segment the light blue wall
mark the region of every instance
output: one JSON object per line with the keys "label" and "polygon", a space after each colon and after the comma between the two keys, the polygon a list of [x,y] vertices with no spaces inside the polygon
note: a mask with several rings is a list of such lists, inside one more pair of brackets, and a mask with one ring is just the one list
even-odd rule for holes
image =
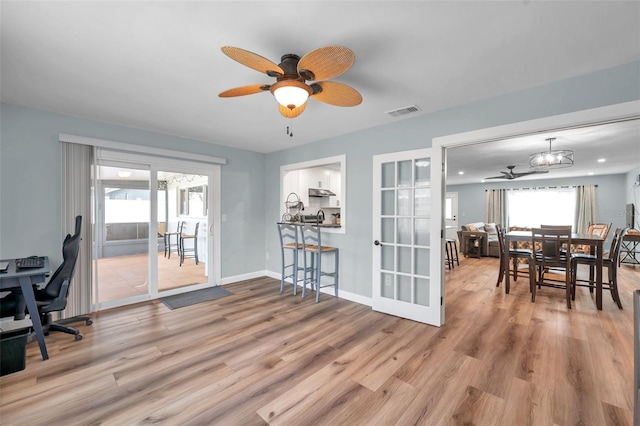
{"label": "light blue wall", "polygon": [[[625,226],[625,181],[626,177],[623,173],[617,175],[591,176],[575,178],[517,181],[511,181],[463,185],[447,186],[447,192],[458,192],[458,204],[459,226],[468,223],[485,221],[485,210],[486,190],[491,189],[520,188],[533,187],[585,185],[597,185],[596,196],[598,207],[596,221],[604,223],[612,223],[612,229]],[[611,240],[612,232],[607,240]]]}
{"label": "light blue wall", "polygon": [[270,255],[266,269],[275,272],[279,271],[279,252],[276,225],[280,215],[279,170],[282,165],[342,154],[346,154],[347,162],[346,178],[347,182],[347,225],[346,234],[327,234],[326,244],[339,246],[341,259],[340,282],[343,290],[367,297],[371,296],[372,254],[372,156],[376,154],[430,147],[432,138],[474,130],[615,104],[640,99],[640,61],[626,65],[549,84],[544,86],[504,95],[499,97],[412,118],[407,118],[391,124],[267,155],[266,159],[265,180],[266,203],[265,208],[266,238],[266,249]]}
{"label": "light blue wall", "polygon": [[20,257],[35,254],[47,255],[56,263],[61,261],[61,148],[58,138],[59,132],[153,147],[163,148],[226,158],[229,162],[221,167],[221,197],[222,211],[227,217],[220,230],[222,243],[222,278],[264,270],[264,194],[263,189],[264,155],[218,145],[52,113],[1,103],[0,118],[0,258]]}

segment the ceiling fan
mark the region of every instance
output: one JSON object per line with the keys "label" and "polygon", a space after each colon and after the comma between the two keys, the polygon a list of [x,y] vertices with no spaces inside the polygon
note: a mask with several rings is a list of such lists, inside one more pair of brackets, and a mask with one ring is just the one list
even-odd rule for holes
{"label": "ceiling fan", "polygon": [[[315,49],[301,57],[295,54],[286,54],[282,56],[280,64],[276,64],[268,59],[249,51],[237,47],[223,46],[222,52],[239,63],[276,79],[274,84],[257,84],[229,89],[220,93],[219,97],[235,97],[270,91],[278,101],[280,114],[288,118],[294,118],[300,115],[306,108],[306,102],[309,97],[328,104],[338,106],[356,106],[362,102],[362,97],[358,91],[345,84],[327,80],[331,79],[347,71],[355,61],[355,55],[350,49],[340,46],[328,46]],[[315,81],[308,85],[306,81]]]}
{"label": "ceiling fan", "polygon": [[502,175],[499,176],[488,177],[484,179],[505,179],[512,180],[521,177],[533,174],[539,174],[548,173],[548,171],[535,170],[526,172],[516,173],[512,170],[517,166],[511,165],[507,167],[508,171],[501,171]]}

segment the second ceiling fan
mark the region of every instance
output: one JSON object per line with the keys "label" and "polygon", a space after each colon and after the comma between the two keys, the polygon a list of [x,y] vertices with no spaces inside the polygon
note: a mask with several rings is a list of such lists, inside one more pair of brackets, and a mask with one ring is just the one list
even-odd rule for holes
{"label": "second ceiling fan", "polygon": [[548,171],[535,170],[531,171],[517,173],[512,170],[517,166],[511,165],[507,167],[508,171],[501,171],[502,175],[499,176],[488,177],[484,179],[503,179],[512,180],[521,177],[533,174],[541,174],[548,173]]}
{"label": "second ceiling fan", "polygon": [[[249,51],[237,47],[225,46],[220,49],[224,54],[246,66],[276,79],[274,84],[257,84],[229,89],[220,93],[219,97],[235,97],[270,91],[278,102],[280,114],[288,118],[294,118],[301,114],[306,108],[306,101],[310,97],[324,103],[337,106],[356,106],[362,102],[362,97],[358,91],[345,84],[327,80],[331,79],[347,71],[355,61],[355,55],[350,49],[340,46],[326,46],[314,50],[301,57],[295,54],[286,54],[282,56],[280,64],[276,64],[268,59]],[[306,81],[315,81],[309,85]]]}

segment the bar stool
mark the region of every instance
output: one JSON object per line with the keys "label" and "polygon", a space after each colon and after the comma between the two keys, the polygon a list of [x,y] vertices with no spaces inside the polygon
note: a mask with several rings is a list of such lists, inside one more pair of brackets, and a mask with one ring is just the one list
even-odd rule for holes
{"label": "bar stool", "polygon": [[[183,230],[184,222],[182,221],[178,221],[176,231],[174,232],[167,232],[164,234],[165,256],[170,258],[171,250],[174,246],[180,256],[180,244],[179,240]],[[171,244],[171,237],[176,235],[176,244],[174,245]]]}
{"label": "bar stool", "polygon": [[[195,263],[197,266],[199,262],[198,253],[198,232],[200,223],[198,221],[195,226],[194,234],[187,234],[181,233],[179,236],[179,242],[180,264],[181,267],[184,262],[185,257],[191,257],[195,258]],[[185,248],[185,240],[193,240],[193,248]],[[188,255],[186,254],[187,252],[192,254]]]}
{"label": "bar stool", "polygon": [[[298,274],[303,268],[299,266],[299,253],[303,251],[302,244],[299,243],[299,234],[298,230],[299,226],[286,223],[277,223],[280,240],[281,254],[281,281],[280,292],[284,292],[284,284],[286,279],[292,278],[293,286],[293,294],[297,295],[297,288]],[[286,264],[286,252],[292,252],[292,259],[290,264]],[[287,274],[287,268],[291,268],[290,274]]]}
{"label": "bar stool", "polygon": [[[335,247],[327,246],[323,246],[321,242],[321,234],[319,226],[305,225],[301,225],[302,240],[302,244],[304,256],[304,280],[302,294],[303,299],[306,295],[306,291],[307,283],[309,283],[311,289],[316,291],[316,303],[319,303],[320,291],[321,287],[334,286],[335,296],[338,297],[339,250]],[[328,272],[322,271],[322,255],[328,253],[333,253],[334,257],[334,272]],[[324,276],[333,277],[333,284],[321,285],[321,279]],[[307,264],[307,255],[309,253],[310,265]]]}
{"label": "bar stool", "polygon": [[[457,246],[457,241],[454,239],[445,239],[446,259],[445,263],[449,270],[455,268],[454,261],[459,267],[459,260]],[[454,255],[455,252],[455,257]]]}

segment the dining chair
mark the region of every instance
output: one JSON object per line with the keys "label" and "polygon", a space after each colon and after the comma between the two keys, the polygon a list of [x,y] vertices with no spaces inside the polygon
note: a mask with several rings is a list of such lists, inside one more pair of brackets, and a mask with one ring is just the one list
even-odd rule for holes
{"label": "dining chair", "polygon": [[[496,285],[498,287],[506,274],[511,274],[515,282],[519,276],[525,273],[519,270],[519,266],[520,260],[526,260],[528,264],[528,270],[527,275],[531,275],[533,270],[533,265],[531,260],[532,252],[530,249],[520,248],[513,248],[509,247],[506,241],[504,229],[498,226],[497,228],[500,257],[500,265],[498,279]],[[505,287],[505,293],[510,293],[510,288]],[[513,263],[513,272],[510,271],[510,264]]]}
{"label": "dining chair", "polygon": [[[532,302],[535,302],[536,293],[536,289],[542,286],[564,289],[566,299],[567,307],[571,309],[571,226],[553,226],[542,228],[532,228],[532,246],[541,248],[534,251],[531,258],[533,272],[530,276],[530,282],[532,297]],[[564,272],[564,280],[546,278],[545,274],[559,271]]]}
{"label": "dining chair", "polygon": [[[623,308],[618,290],[618,282],[617,277],[618,261],[623,239],[629,228],[616,228],[607,257],[602,258],[603,267],[607,267],[608,273],[608,284],[603,284],[603,289],[609,289],[613,298],[620,310]],[[571,279],[572,291],[572,300],[575,300],[575,287],[580,286],[589,287],[590,292],[593,292],[595,281],[593,277],[593,269],[595,268],[597,260],[596,256],[592,254],[577,253],[572,255],[571,259],[572,269]],[[577,269],[579,264],[588,265],[590,270],[589,280],[577,279]]]}
{"label": "dining chair", "polygon": [[[612,223],[589,223],[588,228],[586,233],[590,235],[596,235],[602,237],[605,241],[609,233]],[[576,245],[572,251],[574,253],[590,253],[590,245]]]}

